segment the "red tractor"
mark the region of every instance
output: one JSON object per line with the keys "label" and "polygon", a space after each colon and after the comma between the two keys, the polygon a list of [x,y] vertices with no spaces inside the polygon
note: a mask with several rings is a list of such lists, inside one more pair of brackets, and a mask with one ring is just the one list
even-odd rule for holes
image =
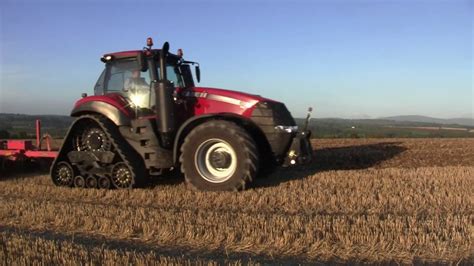
{"label": "red tractor", "polygon": [[76,117],[51,168],[51,176],[54,183],[59,186],[99,188],[130,188],[142,186],[153,176],[161,175],[179,166],[187,183],[200,190],[242,190],[260,174],[267,172],[278,165],[300,164],[310,161],[313,154],[309,140],[310,132],[306,130],[299,132],[294,119],[283,103],[241,92],[212,88],[196,87],[192,75],[191,66],[195,66],[195,78],[200,81],[199,63],[184,60],[181,48],[176,54],[169,53],[169,45],[166,41],[161,49],[152,49],[153,41],[148,37],[147,47],[137,50],[106,54],[100,59],[106,65],[94,88],[94,96],[84,95],[75,105],[70,115]]}

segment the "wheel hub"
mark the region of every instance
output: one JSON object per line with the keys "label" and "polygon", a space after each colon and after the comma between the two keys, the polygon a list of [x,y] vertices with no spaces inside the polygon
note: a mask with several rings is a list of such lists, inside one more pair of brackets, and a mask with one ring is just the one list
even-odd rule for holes
{"label": "wheel hub", "polygon": [[212,152],[210,156],[210,162],[211,166],[217,169],[218,168],[229,168],[230,164],[231,166],[232,159],[231,154],[223,150],[216,150]]}
{"label": "wheel hub", "polygon": [[209,139],[200,144],[195,153],[195,160],[196,168],[201,176],[201,177],[210,182],[215,183],[221,183],[230,179],[235,172],[237,167],[237,156],[232,146],[226,141],[219,139]]}
{"label": "wheel hub", "polygon": [[88,151],[109,151],[111,146],[104,131],[98,128],[91,128],[89,129],[84,131],[82,135],[82,149]]}
{"label": "wheel hub", "polygon": [[58,176],[61,178],[59,179],[64,179],[70,177],[70,172],[67,168],[63,167],[58,170]]}
{"label": "wheel hub", "polygon": [[89,135],[87,139],[87,145],[93,150],[97,150],[101,148],[103,144],[102,138],[101,135],[96,133],[93,133]]}

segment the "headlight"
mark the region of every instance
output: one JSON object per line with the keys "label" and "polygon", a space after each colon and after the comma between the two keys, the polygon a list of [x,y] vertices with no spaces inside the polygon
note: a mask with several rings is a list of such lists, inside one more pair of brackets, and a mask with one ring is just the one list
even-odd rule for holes
{"label": "headlight", "polygon": [[147,93],[143,93],[135,92],[137,93],[132,93],[130,96],[130,100],[135,106],[136,107],[146,107],[147,105]]}

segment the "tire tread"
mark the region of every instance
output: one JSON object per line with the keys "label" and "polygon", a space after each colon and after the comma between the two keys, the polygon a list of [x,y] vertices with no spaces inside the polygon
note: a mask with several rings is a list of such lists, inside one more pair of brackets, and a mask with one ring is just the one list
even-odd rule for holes
{"label": "tire tread", "polygon": [[192,177],[187,173],[186,164],[184,157],[187,152],[189,144],[190,144],[192,139],[199,135],[201,131],[213,128],[229,131],[236,138],[237,142],[241,143],[247,158],[241,160],[245,163],[243,176],[241,178],[240,182],[237,182],[235,187],[229,188],[229,190],[239,191],[244,190],[250,182],[252,182],[258,172],[258,150],[254,140],[251,137],[245,130],[233,122],[222,120],[212,120],[199,125],[193,129],[185,138],[180,148],[180,154],[179,161],[181,165],[181,171],[184,175],[186,183],[190,188],[197,189],[197,188],[193,183]]}

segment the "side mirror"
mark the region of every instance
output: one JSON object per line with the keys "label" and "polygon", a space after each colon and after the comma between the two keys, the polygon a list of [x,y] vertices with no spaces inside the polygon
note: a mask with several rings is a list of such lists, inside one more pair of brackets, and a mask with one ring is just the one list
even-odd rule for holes
{"label": "side mirror", "polygon": [[200,82],[201,75],[200,70],[200,68],[198,64],[195,68],[195,73],[197,81],[198,82]]}
{"label": "side mirror", "polygon": [[148,65],[146,61],[146,57],[143,51],[141,52],[139,52],[137,56],[137,63],[139,68],[141,72],[143,72],[147,71],[148,67]]}

